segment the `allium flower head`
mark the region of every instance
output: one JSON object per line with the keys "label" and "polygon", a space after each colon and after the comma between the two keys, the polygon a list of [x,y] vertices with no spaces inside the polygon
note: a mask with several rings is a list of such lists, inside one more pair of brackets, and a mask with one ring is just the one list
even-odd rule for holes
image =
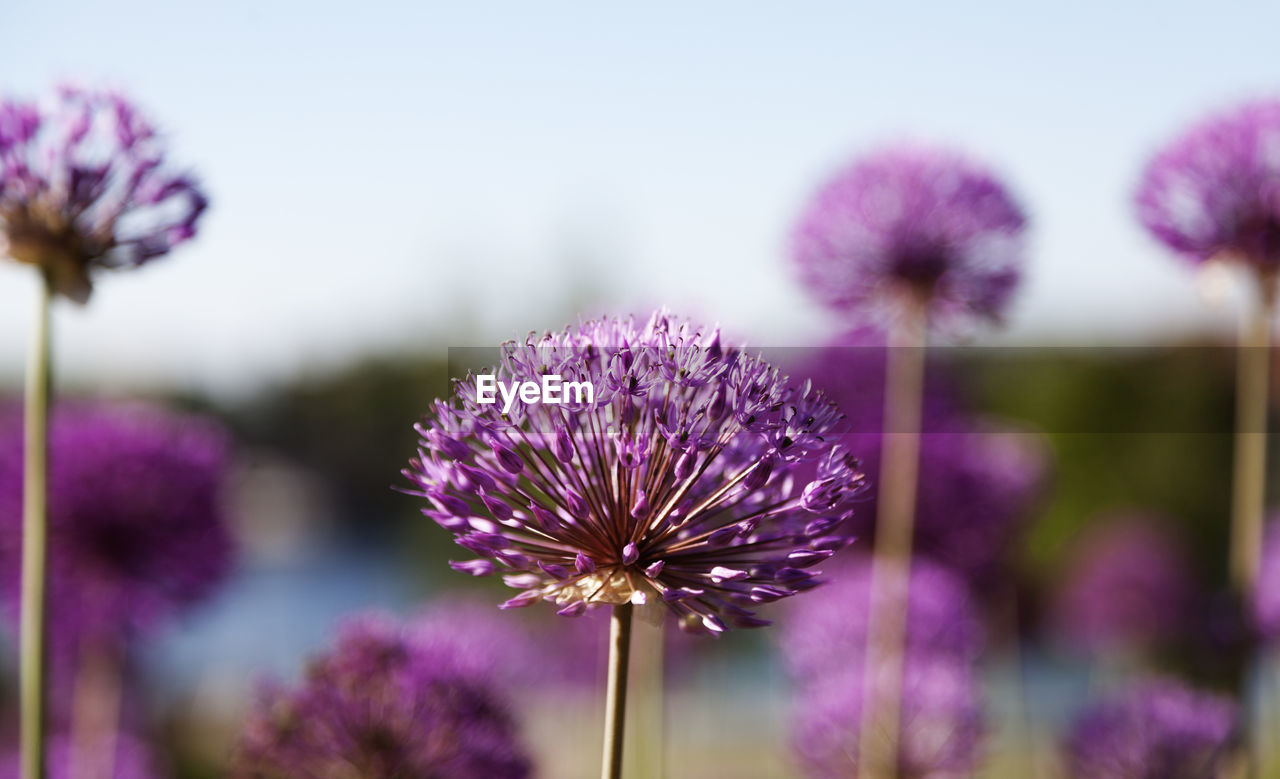
{"label": "allium flower head", "polygon": [[[168,774],[160,769],[150,746],[125,732],[118,732],[114,734],[115,754],[110,761],[114,769],[110,771],[98,763],[106,755],[89,755],[78,753],[69,736],[58,736],[51,739],[47,747],[48,760],[47,775],[49,779],[74,779],[78,776],[90,775],[103,777],[107,779],[158,779]],[[0,779],[20,779],[20,755],[15,753],[0,765]]]}
{"label": "allium flower head", "polygon": [[[916,501],[914,550],[957,570],[974,588],[984,588],[999,579],[1019,531],[1046,490],[1050,468],[1049,449],[1040,435],[965,414],[945,364],[929,365],[923,406],[919,482]],[[831,397],[852,422],[845,443],[865,455],[862,465],[870,485],[866,509],[860,509],[841,531],[865,540],[874,537],[883,432],[885,341],[862,332],[842,338],[839,343],[809,351],[795,369]]]}
{"label": "allium flower head", "polygon": [[[941,655],[912,652],[905,657],[897,765],[874,774],[908,779],[959,779],[972,776],[977,767],[984,728],[979,684],[971,664]],[[861,726],[865,702],[884,698],[866,690],[863,663],[853,661],[841,671],[804,688],[794,712],[793,745],[807,776],[816,779],[840,779],[858,775]],[[877,685],[890,684],[888,676],[875,678]]]}
{"label": "allium flower head", "polygon": [[89,299],[93,269],[134,267],[166,254],[171,248],[193,236],[207,200],[190,176],[165,168],[165,145],[151,123],[121,94],[64,87],[48,105],[14,100],[0,103],[0,240],[0,253],[42,268],[57,292],[81,303]]}
{"label": "allium flower head", "polygon": [[1194,609],[1195,586],[1188,573],[1185,555],[1168,531],[1160,530],[1162,520],[1137,517],[1111,519],[1090,531],[1078,545],[1060,586],[1052,614],[1055,632],[1067,644],[1090,651],[1136,650],[1178,638],[1188,627],[1188,616]]}
{"label": "allium flower head", "polygon": [[1254,593],[1252,607],[1255,626],[1263,637],[1271,642],[1280,639],[1280,516],[1273,515],[1269,522],[1260,562],[1259,574]]}
{"label": "allium flower head", "polygon": [[[226,435],[211,422],[137,405],[69,404],[54,409],[50,432],[49,507],[50,535],[49,586],[50,629],[57,645],[74,646],[79,639],[117,641],[150,627],[207,596],[230,571],[233,546],[220,495],[229,456]],[[22,473],[22,437],[15,425],[0,439],[0,570],[4,571],[3,594],[16,618],[20,581]]]}
{"label": "allium flower head", "polygon": [[341,629],[334,647],[311,662],[301,683],[294,690],[276,686],[265,689],[248,718],[236,752],[232,776],[242,779],[330,779],[350,776],[365,779],[398,779],[402,777],[449,777],[453,779],[518,779],[531,775],[531,764],[518,742],[514,721],[490,684],[464,659],[438,645],[425,645],[422,632],[406,631],[389,618],[373,616],[351,621]]}
{"label": "allium flower head", "polygon": [[1200,779],[1219,776],[1236,729],[1237,713],[1235,705],[1227,699],[1193,690],[1175,681],[1154,680],[1137,683],[1087,708],[1077,717],[1066,742],[1067,761],[1072,779]]}
{"label": "allium flower head", "polygon": [[[783,656],[790,674],[801,683],[825,684],[829,676],[848,666],[862,663],[866,653],[871,596],[873,563],[869,557],[861,555],[848,560],[832,573],[832,582],[790,606],[779,637]],[[924,558],[912,560],[908,593],[907,652],[943,656],[962,662],[974,660],[982,647],[982,630],[965,583],[945,568]],[[886,581],[900,588],[904,578],[889,576]]]}
{"label": "allium flower head", "polygon": [[1139,220],[1156,238],[1195,264],[1218,258],[1242,262],[1258,270],[1273,274],[1280,266],[1280,99],[1249,103],[1212,116],[1195,125],[1158,153],[1146,168],[1135,198]]}
{"label": "allium flower head", "polygon": [[[513,607],[552,600],[564,616],[579,616],[590,604],[663,601],[685,629],[718,633],[729,627],[768,624],[751,611],[756,605],[789,596],[817,584],[811,568],[847,542],[833,530],[851,513],[851,500],[864,484],[855,459],[833,442],[842,418],[835,408],[807,384],[795,384],[757,356],[721,344],[720,336],[662,312],[645,321],[602,319],[505,346],[495,374],[499,382],[538,382],[547,374],[593,385],[593,396],[562,404],[518,402],[505,414],[502,403],[478,404],[476,376],[459,381],[454,403],[436,402],[434,411],[420,426],[422,448],[405,473],[431,505],[425,513],[451,532],[476,558],[451,564],[457,570],[479,576],[506,570],[505,583],[524,592],[503,605]],[[812,478],[798,483],[792,473],[809,463],[818,463]]]}
{"label": "allium flower head", "polygon": [[860,158],[841,171],[817,192],[793,232],[793,257],[803,283],[824,304],[853,320],[873,320],[900,312],[904,305],[924,304],[934,325],[962,325],[973,319],[999,320],[1019,280],[1025,215],[1000,182],[984,168],[953,152],[917,147],[889,147]]}

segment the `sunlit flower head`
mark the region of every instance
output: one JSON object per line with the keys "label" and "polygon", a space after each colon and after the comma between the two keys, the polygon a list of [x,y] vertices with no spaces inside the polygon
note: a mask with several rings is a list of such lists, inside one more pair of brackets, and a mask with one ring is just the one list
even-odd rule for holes
{"label": "sunlit flower head", "polygon": [[1000,320],[1017,285],[1023,258],[1023,233],[1026,220],[1023,211],[993,174],[965,157],[947,150],[897,145],[857,158],[819,189],[803,213],[793,235],[793,258],[803,283],[818,300],[852,321],[875,321],[900,315],[907,306],[923,305],[932,324],[941,327],[964,326],[975,320]]}
{"label": "sunlit flower head", "polygon": [[1136,196],[1137,214],[1143,225],[1160,241],[1195,264],[1216,258],[1241,262],[1262,272],[1273,273],[1280,267],[1280,99],[1253,102],[1207,117],[1176,138],[1151,160],[1144,172]]}
{"label": "sunlit flower head", "polygon": [[[880,767],[872,775],[901,777],[905,779],[962,779],[973,776],[978,764],[984,728],[980,684],[972,664],[942,655],[909,652],[904,660],[901,695],[901,714],[896,765]],[[863,663],[851,662],[843,670],[802,688],[793,712],[793,746],[807,777],[818,779],[842,779],[859,774],[861,723],[867,701],[884,700],[884,696],[867,690]],[[877,685],[892,684],[886,675],[874,677]]]}
{"label": "sunlit flower head", "polygon": [[89,298],[95,269],[135,267],[161,256],[193,236],[208,200],[189,174],[175,172],[166,165],[166,145],[150,121],[128,99],[116,93],[63,86],[48,102],[0,101],[0,254],[40,267],[58,293],[82,303]]}
{"label": "sunlit flower head", "polygon": [[1172,680],[1153,680],[1136,683],[1089,706],[1076,718],[1065,744],[1069,775],[1075,779],[1202,779],[1221,775],[1237,725],[1237,708],[1231,701],[1213,694],[1199,692]]}
{"label": "sunlit flower head", "polygon": [[[141,405],[72,403],[54,408],[49,439],[49,614],[55,654],[85,641],[121,641],[153,627],[208,596],[231,570],[234,547],[221,496],[229,457],[227,435],[212,422]],[[20,584],[22,473],[22,437],[17,425],[8,425],[0,443],[0,571],[4,571],[3,593],[12,616],[17,617]]]}
{"label": "sunlit flower head", "polygon": [[274,685],[264,688],[248,717],[234,755],[232,775],[238,779],[327,779],[350,776],[365,779],[398,779],[402,777],[449,777],[453,779],[523,779],[531,774],[531,764],[518,739],[516,724],[496,689],[470,658],[463,657],[446,642],[434,642],[421,630],[407,630],[388,617],[368,616],[350,621],[340,630],[333,648],[314,658],[296,687]]}
{"label": "sunlit flower head", "polygon": [[[476,374],[458,382],[453,403],[439,402],[420,426],[421,450],[404,473],[431,505],[424,512],[452,533],[475,558],[452,563],[454,569],[477,576],[504,571],[506,584],[523,591],[504,605],[509,608],[551,600],[565,616],[579,616],[590,604],[665,603],[685,629],[714,632],[766,624],[752,609],[816,585],[814,567],[848,541],[836,531],[864,483],[855,459],[834,442],[843,418],[833,405],[807,384],[795,383],[756,355],[721,344],[720,335],[662,312],[644,321],[608,318],[503,346],[501,364],[490,373],[500,382],[538,382],[548,374],[591,384],[593,396],[561,404],[516,402],[504,413],[503,403],[478,404]],[[811,462],[818,465],[802,483],[793,474]]]}
{"label": "sunlit flower head", "polygon": [[1071,556],[1051,612],[1054,630],[1060,640],[1071,646],[1090,651],[1141,651],[1184,636],[1195,610],[1196,587],[1189,572],[1187,557],[1168,528],[1167,518],[1111,517],[1086,533]]}

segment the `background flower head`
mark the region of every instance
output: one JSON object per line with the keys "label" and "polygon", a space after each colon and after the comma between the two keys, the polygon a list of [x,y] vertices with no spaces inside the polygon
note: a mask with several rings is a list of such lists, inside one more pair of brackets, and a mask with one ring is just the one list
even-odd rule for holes
{"label": "background flower head", "polygon": [[1171,680],[1149,680],[1133,684],[1089,706],[1078,715],[1067,738],[1066,751],[1070,775],[1076,779],[1201,779],[1220,775],[1236,727],[1237,707],[1225,698],[1197,691]]}
{"label": "background flower head", "polygon": [[[69,736],[60,735],[51,739],[47,748],[48,759],[47,770],[49,779],[74,779],[78,776],[90,775],[103,777],[107,779],[160,779],[170,773],[162,769],[162,761],[158,760],[151,746],[127,732],[118,732],[112,735],[115,743],[115,755],[110,759],[114,771],[107,771],[100,763],[105,756],[78,753]],[[16,753],[8,757],[4,763],[0,763],[0,779],[20,779],[20,756]]]}
{"label": "background flower head", "polygon": [[118,93],[65,86],[45,103],[11,100],[0,103],[0,233],[6,246],[0,249],[17,261],[40,266],[57,292],[81,303],[91,295],[93,269],[134,267],[161,256],[193,236],[208,200],[191,177],[167,168],[165,144],[151,122],[128,99]]}
{"label": "background flower head", "polygon": [[[855,555],[843,561],[831,574],[831,582],[805,598],[794,601],[788,608],[778,638],[788,671],[798,682],[822,685],[827,677],[853,664],[862,664],[866,651],[871,610],[873,560],[868,555]],[[922,558],[912,561],[908,591],[907,647],[909,652],[950,657],[959,662],[975,661],[983,643],[983,631],[970,594],[964,582],[944,567]],[[902,578],[890,576],[885,581],[901,586]]]}
{"label": "background flower head", "polygon": [[1112,516],[1087,531],[1070,557],[1055,598],[1051,616],[1057,638],[1070,646],[1091,651],[1127,651],[1147,649],[1182,636],[1195,617],[1197,587],[1188,570],[1186,555],[1169,529],[1168,519],[1137,516]]}
{"label": "background flower head", "polygon": [[[517,404],[505,414],[501,403],[479,404],[475,376],[459,381],[454,403],[439,402],[420,427],[422,449],[404,473],[430,505],[426,512],[477,558],[451,563],[457,570],[478,576],[506,570],[505,583],[524,592],[504,604],[511,608],[549,599],[564,616],[579,616],[592,604],[663,602],[685,629],[718,633],[730,626],[750,627],[768,623],[753,614],[754,607],[809,589],[818,582],[810,569],[848,541],[834,530],[852,512],[852,500],[864,485],[855,459],[834,442],[843,419],[833,405],[806,383],[795,383],[759,357],[722,344],[719,334],[659,311],[643,323],[632,319],[602,319],[504,346],[500,365],[493,372],[499,382],[538,382],[545,374],[591,383],[594,395],[564,404]],[[816,471],[802,482],[793,477],[801,466],[816,463]]]}
{"label": "background flower head", "polygon": [[1195,264],[1218,258],[1243,262],[1261,271],[1274,272],[1280,265],[1280,100],[1255,101],[1205,118],[1171,142],[1150,161],[1142,176],[1136,196],[1137,217],[1156,238]]}
{"label": "background flower head", "polygon": [[340,630],[332,649],[314,658],[297,687],[266,686],[247,720],[236,751],[232,776],[259,779],[323,779],[351,775],[369,779],[444,776],[460,779],[517,779],[531,775],[530,762],[518,740],[515,723],[495,688],[470,658],[443,643],[434,643],[422,629],[406,630],[392,619],[374,614],[349,621]]}
{"label": "background flower head", "polygon": [[[140,405],[71,403],[54,408],[50,432],[49,505],[50,536],[49,613],[55,652],[88,641],[118,642],[151,628],[208,596],[230,571],[233,560],[233,543],[221,497],[229,455],[227,435],[210,421]],[[22,437],[17,425],[9,425],[0,445],[0,568],[5,571],[3,591],[10,612],[17,618],[21,543]]]}
{"label": "background flower head", "polygon": [[[959,779],[972,776],[977,767],[984,727],[979,681],[971,664],[942,655],[912,652],[905,657],[897,765],[882,773],[912,779]],[[884,698],[868,693],[863,663],[854,661],[842,671],[802,688],[794,708],[793,745],[807,776],[817,779],[835,779],[858,775],[859,739],[866,701]],[[887,677],[875,676],[876,685],[890,684]]]}
{"label": "background flower head", "polygon": [[881,149],[856,159],[819,189],[800,218],[793,235],[793,259],[803,283],[819,301],[852,321],[872,321],[899,314],[906,305],[923,305],[936,326],[962,324],[972,320],[999,320],[1019,281],[1023,253],[1022,236],[1026,220],[1022,210],[995,175],[965,157],[950,151],[923,147],[897,146]]}

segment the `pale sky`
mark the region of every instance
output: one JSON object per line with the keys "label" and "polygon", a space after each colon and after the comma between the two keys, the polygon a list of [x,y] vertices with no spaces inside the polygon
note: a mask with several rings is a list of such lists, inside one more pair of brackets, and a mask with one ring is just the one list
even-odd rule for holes
{"label": "pale sky", "polygon": [[[744,3],[468,3],[263,1],[175,3],[164,0],[0,0],[0,90],[32,96],[59,78],[119,86],[133,94],[169,133],[174,157],[199,172],[215,201],[196,242],[140,272],[104,278],[89,309],[57,311],[59,370],[72,379],[126,387],[151,381],[222,392],[249,389],[310,364],[336,364],[363,350],[451,346],[462,329],[488,341],[561,324],[571,300],[594,290],[617,311],[667,303],[767,344],[803,344],[822,338],[836,326],[794,285],[785,256],[786,233],[808,194],[835,166],[879,142],[904,137],[952,144],[990,162],[1022,200],[1034,220],[1026,283],[1003,339],[1141,343],[1199,327],[1230,327],[1230,309],[1212,309],[1195,292],[1192,276],[1137,228],[1129,203],[1136,176],[1153,149],[1206,110],[1280,91],[1279,4],[1170,3],[1125,9],[1112,2],[805,3],[749,8]],[[29,272],[4,264],[0,283],[0,375],[16,376],[21,366],[33,292]]]}

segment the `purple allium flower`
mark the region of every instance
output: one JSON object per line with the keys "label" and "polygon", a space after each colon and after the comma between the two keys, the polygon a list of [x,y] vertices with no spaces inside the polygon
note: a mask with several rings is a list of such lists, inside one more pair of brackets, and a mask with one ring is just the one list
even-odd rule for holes
{"label": "purple allium flower", "polygon": [[423,643],[423,632],[404,629],[393,620],[375,616],[352,620],[340,630],[334,647],[313,660],[300,684],[291,690],[277,685],[265,689],[249,716],[236,751],[232,775],[244,779],[327,779],[344,776],[380,779],[439,776],[460,779],[516,779],[531,775],[531,763],[518,741],[515,723],[493,685],[476,672],[473,662],[440,644]]}
{"label": "purple allium flower", "polygon": [[[1048,449],[1041,435],[970,417],[956,400],[956,388],[942,365],[929,365],[924,403],[913,550],[943,563],[962,574],[972,587],[985,588],[999,579],[1022,526],[1045,491],[1050,468]],[[885,341],[862,332],[841,338],[841,342],[810,351],[796,370],[826,392],[850,418],[852,430],[845,442],[849,447],[866,454],[862,462],[870,486],[866,508],[861,508],[841,530],[864,540],[874,538],[883,429]]]}
{"label": "purple allium flower", "polygon": [[1273,515],[1268,525],[1261,557],[1258,578],[1253,596],[1252,610],[1256,627],[1262,636],[1270,642],[1280,638],[1280,516]]}
{"label": "purple allium flower", "polygon": [[935,325],[963,324],[970,319],[999,320],[1017,284],[1023,249],[1024,213],[993,174],[964,157],[948,151],[910,147],[889,147],[860,158],[841,171],[819,190],[798,223],[793,238],[793,257],[802,281],[821,302],[853,320],[873,320],[898,313],[905,303],[923,303]]}
{"label": "purple allium flower", "polygon": [[490,603],[473,598],[446,595],[407,620],[404,629],[409,640],[423,652],[436,654],[446,658],[454,674],[491,680],[506,685],[525,683],[543,673],[546,659],[536,647],[536,640],[531,631],[496,612]]}
{"label": "purple allium flower", "polygon": [[[832,571],[832,582],[789,607],[779,640],[788,670],[798,682],[821,685],[833,673],[864,661],[868,635],[873,565],[871,558],[859,554]],[[907,633],[908,651],[913,654],[946,656],[961,662],[975,660],[982,645],[982,630],[966,585],[945,568],[924,558],[916,558],[911,564]],[[902,577],[886,577],[887,581],[901,585]]]}
{"label": "purple allium flower", "polygon": [[1169,521],[1152,517],[1114,517],[1088,530],[1070,559],[1056,597],[1051,617],[1055,632],[1067,644],[1089,651],[1114,651],[1139,650],[1180,637],[1188,627],[1189,615],[1194,612],[1196,588],[1188,572],[1186,556],[1172,535],[1160,527]]}
{"label": "purple allium flower", "polygon": [[1138,218],[1157,239],[1194,263],[1220,258],[1242,262],[1260,271],[1274,273],[1280,266],[1280,99],[1249,103],[1210,117],[1191,127],[1154,157],[1145,170],[1136,197]]}
{"label": "purple allium flower", "polygon": [[[58,648],[69,649],[84,641],[121,642],[206,597],[231,569],[233,546],[220,495],[229,453],[225,433],[211,422],[138,405],[68,404],[54,409],[50,432],[49,509],[50,533],[49,592],[51,631]],[[16,618],[20,584],[22,468],[20,432],[14,426],[0,443],[0,570],[4,570],[3,595]]]}
{"label": "purple allium flower", "polygon": [[[875,775],[896,776],[906,779],[959,779],[972,776],[977,765],[984,728],[979,685],[971,663],[937,654],[910,652],[905,659],[897,765],[894,770],[885,770]],[[839,673],[805,686],[794,710],[793,745],[807,776],[817,779],[842,779],[858,774],[861,725],[865,701],[885,698],[865,690],[863,662],[851,662]],[[877,684],[890,684],[888,676],[879,676]]]}
{"label": "purple allium flower", "polygon": [[[864,484],[855,459],[833,441],[843,418],[821,393],[792,382],[759,357],[721,344],[718,331],[708,332],[663,312],[646,321],[602,319],[505,346],[495,376],[504,386],[554,375],[593,386],[593,393],[563,404],[515,402],[506,414],[501,403],[479,404],[475,375],[458,382],[455,403],[436,402],[433,414],[419,426],[423,448],[404,473],[431,504],[425,513],[451,532],[477,558],[450,564],[474,576],[509,570],[505,583],[524,592],[503,604],[507,609],[546,600],[556,603],[562,616],[578,616],[590,605],[662,600],[687,630],[713,632],[765,624],[751,609],[812,587],[817,581],[810,569],[848,541],[833,530],[851,513],[850,502]],[[811,480],[797,483],[792,474],[812,462],[818,465]]]}
{"label": "purple allium flower", "polygon": [[192,237],[208,201],[190,176],[165,168],[165,144],[152,125],[123,95],[64,86],[47,105],[15,100],[0,103],[0,234],[12,259],[41,267],[58,293],[82,303],[91,295],[93,269],[134,267],[166,254],[171,248]]}
{"label": "purple allium flower", "polygon": [[[51,738],[47,748],[48,761],[47,772],[49,779],[74,779],[78,776],[94,776],[112,779],[157,779],[166,775],[158,766],[154,753],[150,746],[125,732],[117,732],[114,736],[115,741],[114,772],[107,772],[105,766],[100,765],[101,755],[78,755],[69,737],[64,735]],[[0,763],[0,779],[20,779],[20,757],[16,752]]]}
{"label": "purple allium flower", "polygon": [[1219,776],[1236,728],[1237,712],[1235,704],[1226,698],[1193,690],[1174,680],[1151,680],[1137,683],[1088,707],[1076,719],[1065,744],[1067,761],[1072,779],[1202,779]]}

